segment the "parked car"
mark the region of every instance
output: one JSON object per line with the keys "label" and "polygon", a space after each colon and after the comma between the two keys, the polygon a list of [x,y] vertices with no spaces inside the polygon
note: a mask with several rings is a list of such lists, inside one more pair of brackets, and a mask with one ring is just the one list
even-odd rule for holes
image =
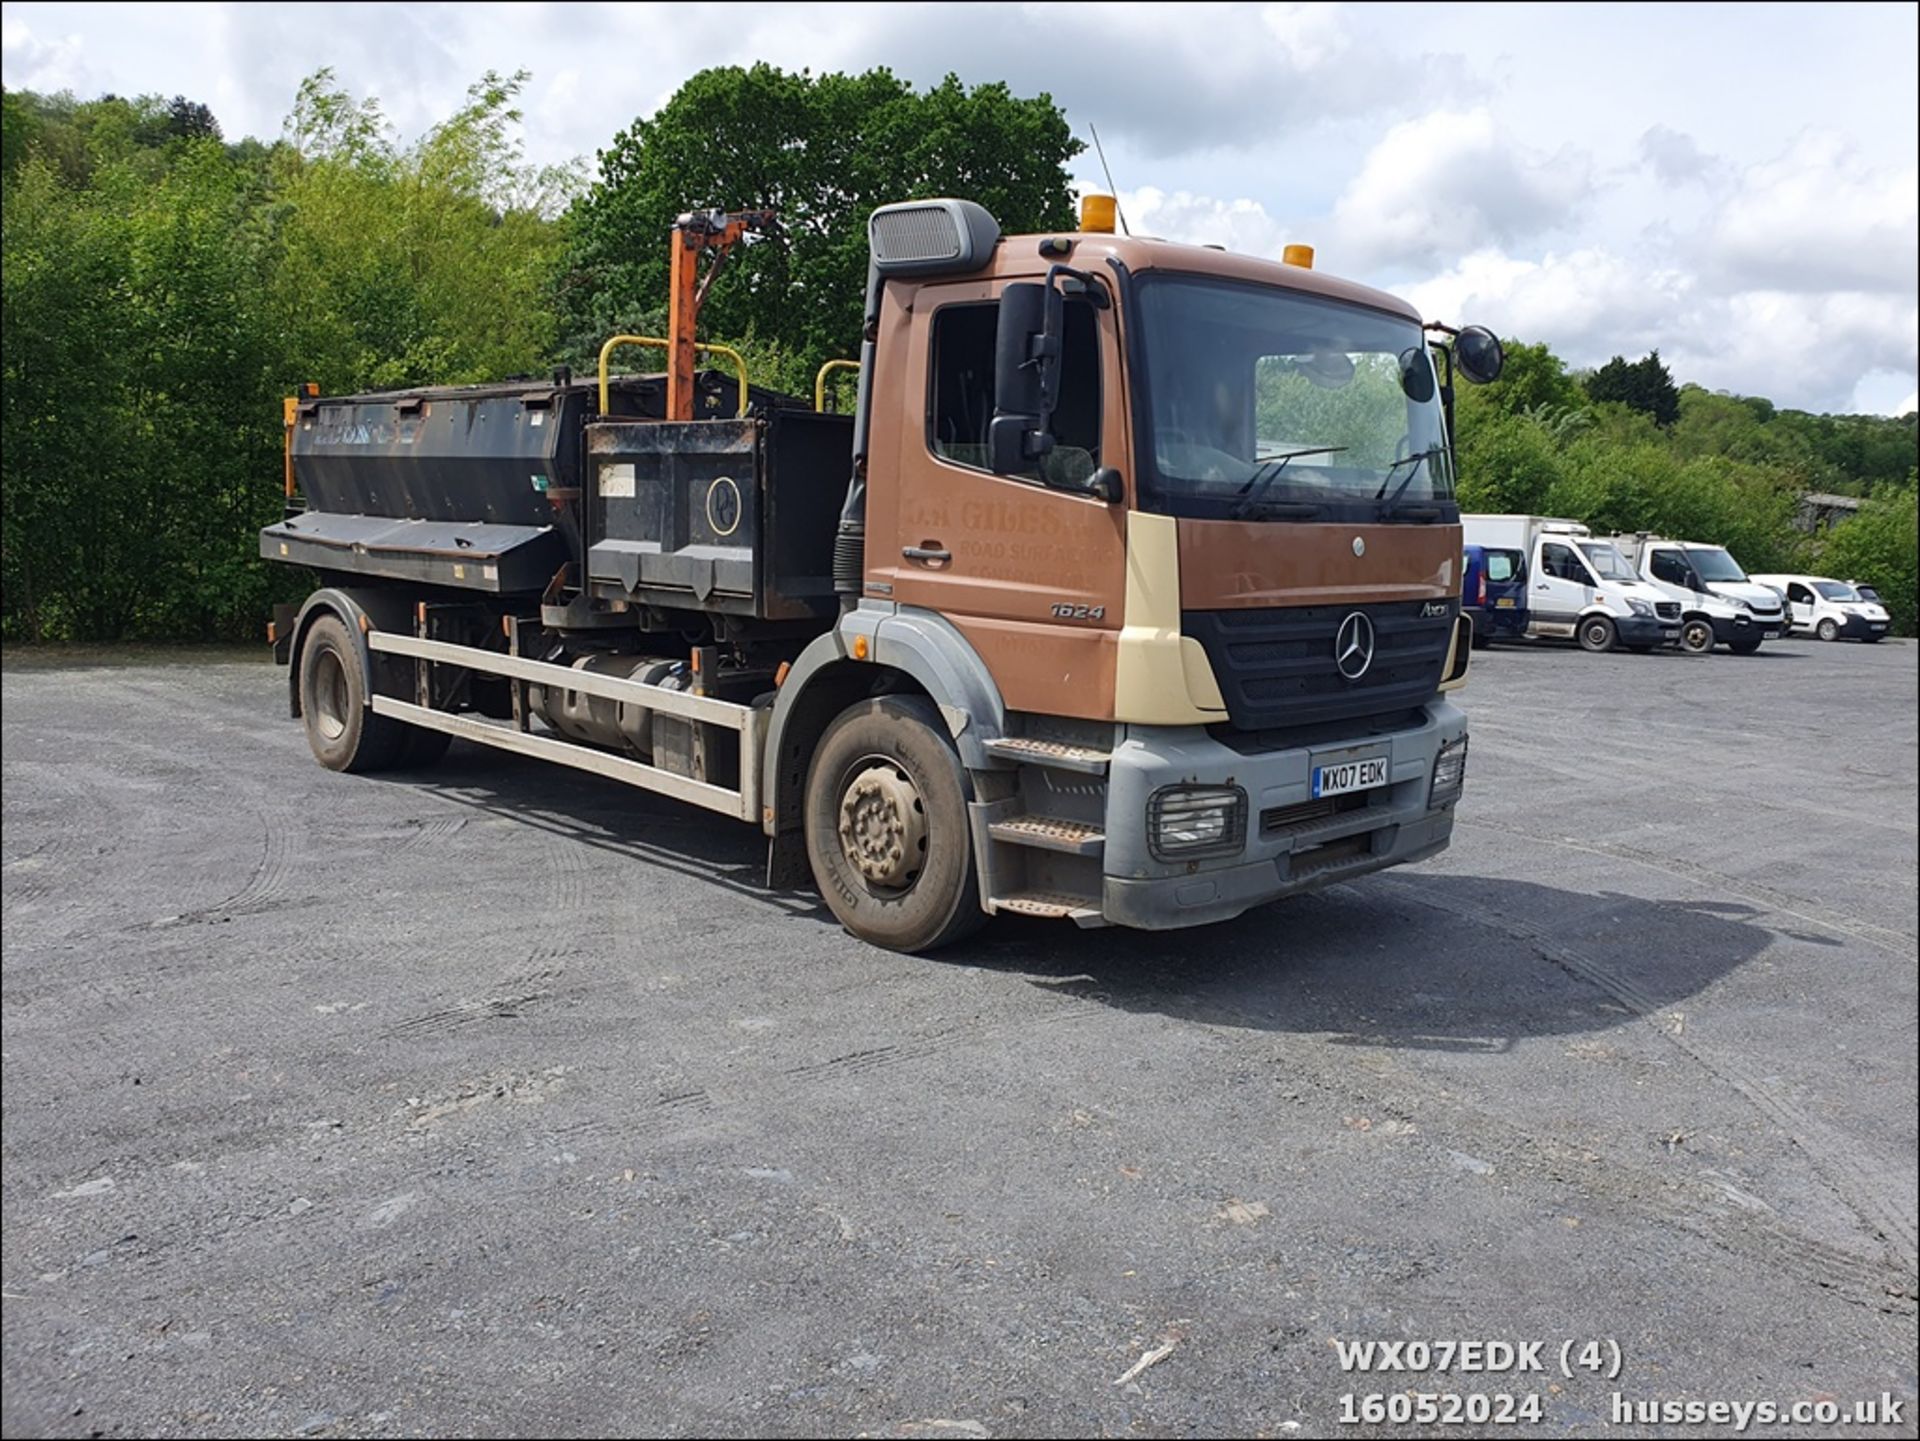
{"label": "parked car", "polygon": [[1520,549],[1467,545],[1464,553],[1462,610],[1472,618],[1475,646],[1484,647],[1497,638],[1524,638],[1528,623],[1525,555]]}
{"label": "parked car", "polygon": [[1682,605],[1641,580],[1611,541],[1595,540],[1587,526],[1576,521],[1539,516],[1470,514],[1461,516],[1466,545],[1521,553],[1528,600],[1526,620],[1521,631],[1526,637],[1573,639],[1588,651],[1605,652],[1621,646],[1639,653],[1680,643]]}
{"label": "parked car", "polygon": [[1891,615],[1877,599],[1867,599],[1851,584],[1830,578],[1806,575],[1772,574],[1751,577],[1783,595],[1793,634],[1811,634],[1823,641],[1835,641],[1846,638],[1875,643],[1890,631]]}
{"label": "parked car", "polygon": [[1765,640],[1781,638],[1787,629],[1780,593],[1751,579],[1727,550],[1716,545],[1673,540],[1644,533],[1614,536],[1614,540],[1643,579],[1683,605],[1680,648],[1691,653],[1704,653],[1721,644],[1738,654],[1752,654]]}

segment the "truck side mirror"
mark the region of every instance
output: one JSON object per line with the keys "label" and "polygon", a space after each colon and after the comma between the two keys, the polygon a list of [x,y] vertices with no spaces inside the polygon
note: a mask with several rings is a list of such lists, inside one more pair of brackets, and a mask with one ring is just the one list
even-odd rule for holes
{"label": "truck side mirror", "polygon": [[1056,401],[1064,327],[1064,308],[1060,291],[1049,283],[1021,282],[1006,285],[999,302],[995,352],[995,409],[988,435],[991,469],[998,474],[1013,475],[1031,471],[1054,444],[1049,425]]}
{"label": "truck side mirror", "polygon": [[1492,332],[1484,327],[1470,325],[1460,330],[1455,341],[1456,360],[1461,374],[1472,384],[1487,384],[1497,379],[1504,368],[1504,351],[1500,341]]}

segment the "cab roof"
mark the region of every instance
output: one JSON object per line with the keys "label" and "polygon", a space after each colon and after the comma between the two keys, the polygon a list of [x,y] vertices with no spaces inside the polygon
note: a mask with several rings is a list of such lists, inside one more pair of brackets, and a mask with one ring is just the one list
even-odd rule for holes
{"label": "cab roof", "polygon": [[1004,236],[996,248],[994,272],[1007,271],[1016,263],[1025,268],[1039,253],[1041,241],[1061,239],[1071,242],[1071,255],[1055,258],[1083,269],[1115,260],[1134,273],[1173,272],[1288,288],[1329,299],[1365,306],[1421,323],[1420,312],[1398,296],[1317,270],[1208,246],[1143,237],[1128,237],[1099,232],[1057,232],[1050,234]]}

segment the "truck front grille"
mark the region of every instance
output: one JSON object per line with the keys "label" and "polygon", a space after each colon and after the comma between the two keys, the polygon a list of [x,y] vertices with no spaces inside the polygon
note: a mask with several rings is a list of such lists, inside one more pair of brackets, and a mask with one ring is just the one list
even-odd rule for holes
{"label": "truck front grille", "polygon": [[1680,603],[1672,601],[1655,602],[1655,610],[1658,619],[1669,621],[1678,621],[1681,616],[1682,608]]}
{"label": "truck front grille", "polygon": [[[1232,725],[1241,732],[1300,727],[1412,709],[1430,700],[1436,691],[1448,651],[1457,606],[1449,602],[1438,615],[1422,615],[1427,602],[1415,602],[1183,612],[1183,633],[1201,642],[1219,683]],[[1336,663],[1335,642],[1342,623],[1357,610],[1372,623],[1375,644],[1372,662],[1358,679],[1343,677]]]}

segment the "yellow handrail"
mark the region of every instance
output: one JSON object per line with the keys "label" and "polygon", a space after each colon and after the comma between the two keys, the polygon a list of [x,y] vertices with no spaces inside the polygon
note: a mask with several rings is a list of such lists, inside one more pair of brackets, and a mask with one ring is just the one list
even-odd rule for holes
{"label": "yellow handrail", "polygon": [[842,368],[858,371],[860,367],[860,362],[844,359],[830,359],[821,366],[816,376],[815,393],[815,410],[822,413],[825,409],[825,389],[827,377],[831,371]]}
{"label": "yellow handrail", "polygon": [[[610,408],[609,360],[614,348],[624,344],[670,349],[672,343],[662,338],[622,334],[610,337],[600,349],[598,362],[599,410],[604,417]],[[749,382],[746,362],[739,352],[723,344],[698,342],[695,348],[730,359],[737,373],[738,387],[737,418],[746,416],[749,404]]]}

